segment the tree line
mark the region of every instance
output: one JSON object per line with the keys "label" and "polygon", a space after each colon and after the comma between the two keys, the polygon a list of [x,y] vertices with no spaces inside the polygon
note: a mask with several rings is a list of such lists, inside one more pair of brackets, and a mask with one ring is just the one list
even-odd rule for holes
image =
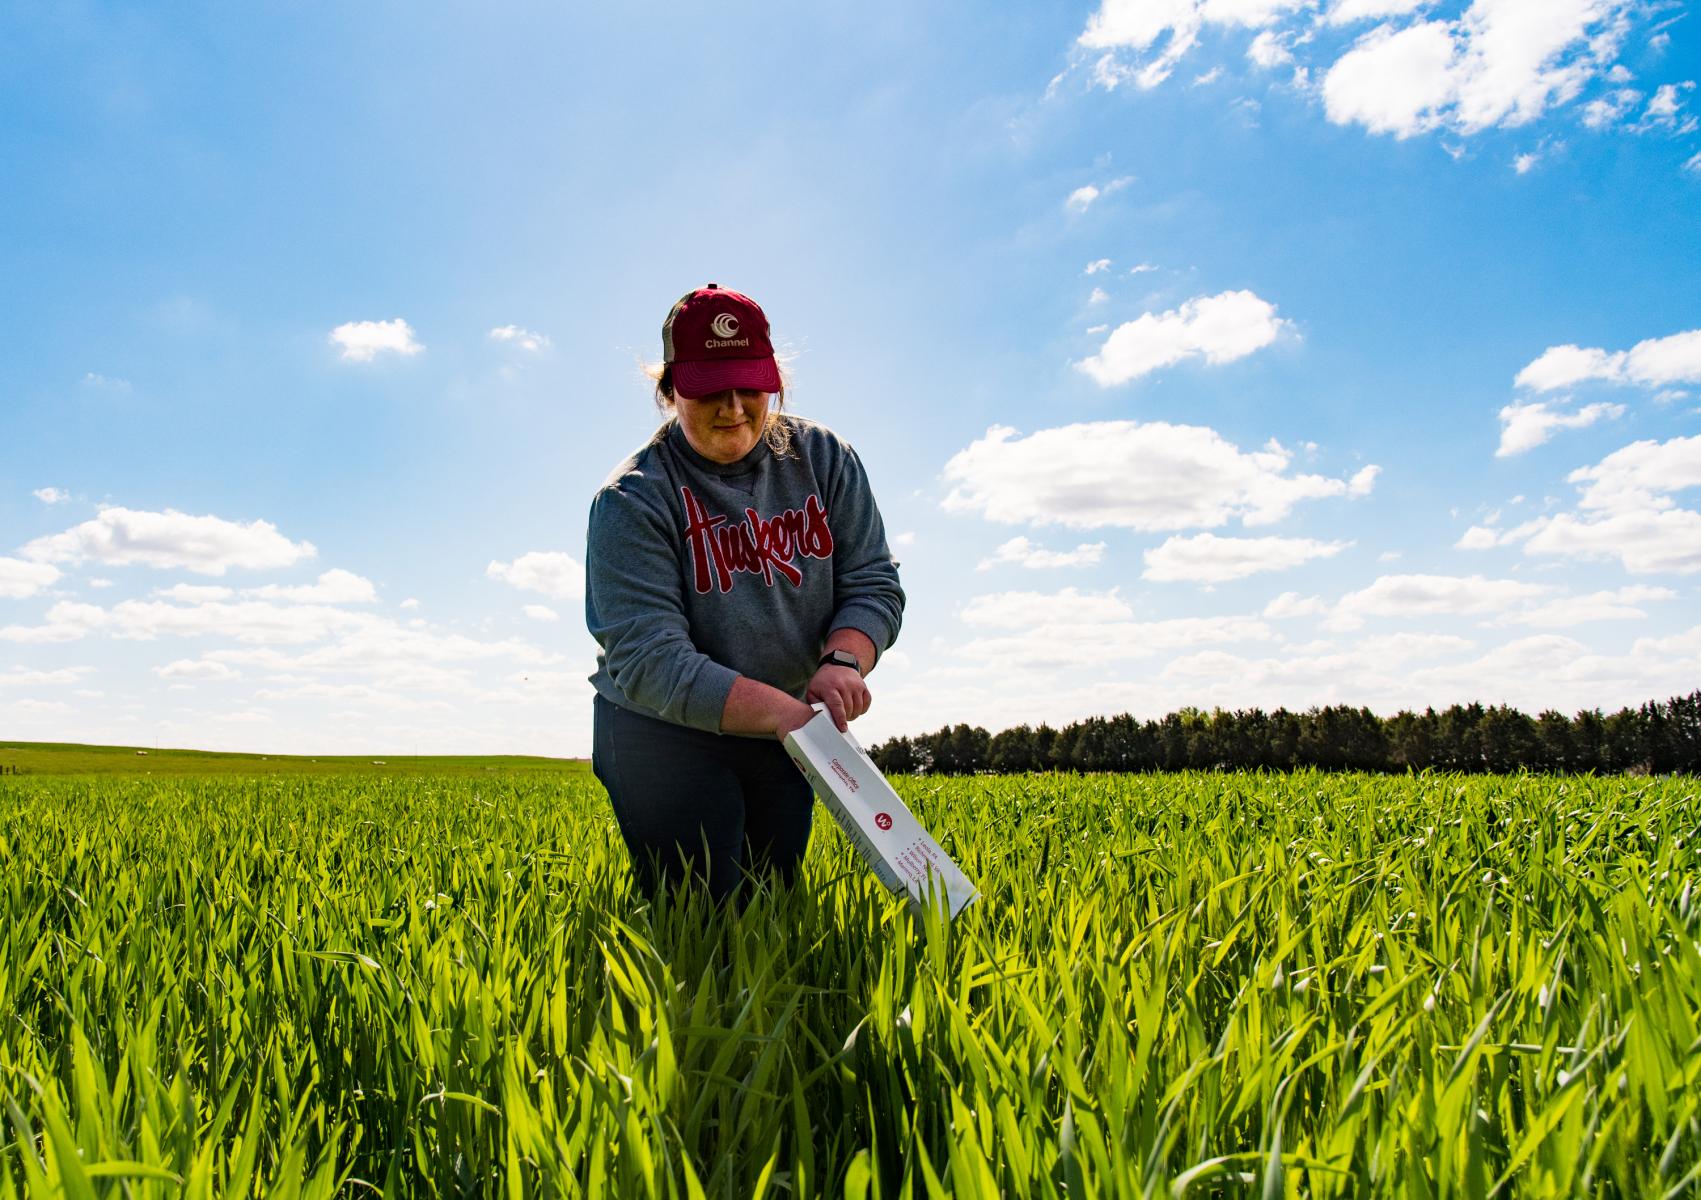
{"label": "tree line", "polygon": [[915,737],[895,737],[874,747],[869,754],[884,773],[1007,773],[1055,770],[1084,772],[1312,768],[1397,773],[1427,769],[1462,772],[1701,773],[1701,692],[1604,714],[1596,708],[1568,717],[1551,709],[1532,717],[1510,706],[1454,705],[1443,710],[1401,711],[1384,720],[1366,708],[1337,706],[1291,711],[1185,709],[1141,722],[1130,714],[1090,718],[1058,728],[1024,725],[996,733],[962,723]]}

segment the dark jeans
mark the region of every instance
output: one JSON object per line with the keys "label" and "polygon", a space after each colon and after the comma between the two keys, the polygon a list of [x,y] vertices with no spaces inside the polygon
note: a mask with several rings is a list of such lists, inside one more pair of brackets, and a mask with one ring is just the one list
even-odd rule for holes
{"label": "dark jeans", "polygon": [[593,770],[607,791],[640,888],[648,895],[664,882],[671,888],[692,877],[702,879],[717,902],[730,894],[747,875],[793,882],[808,844],[814,795],[809,783],[789,759],[782,744],[775,739],[713,734],[641,715],[612,704],[599,694],[594,701]]}

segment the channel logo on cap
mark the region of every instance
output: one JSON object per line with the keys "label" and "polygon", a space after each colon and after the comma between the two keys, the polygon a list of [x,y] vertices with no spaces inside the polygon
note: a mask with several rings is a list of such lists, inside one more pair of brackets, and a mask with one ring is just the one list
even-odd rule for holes
{"label": "channel logo on cap", "polygon": [[728,389],[780,392],[784,386],[771,343],[767,318],[758,305],[746,295],[712,284],[686,294],[675,304],[663,326],[663,361],[673,367],[672,386],[677,395],[696,399]]}

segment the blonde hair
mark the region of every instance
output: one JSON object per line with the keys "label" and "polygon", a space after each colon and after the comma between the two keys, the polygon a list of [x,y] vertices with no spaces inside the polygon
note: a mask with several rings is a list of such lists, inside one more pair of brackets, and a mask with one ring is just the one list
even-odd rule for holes
{"label": "blonde hair", "polygon": [[[773,453],[781,457],[789,456],[791,452],[791,431],[788,423],[780,419],[784,411],[789,373],[781,366],[781,386],[779,391],[774,393],[768,409],[762,437]],[[654,397],[657,408],[671,420],[677,420],[671,363],[649,363],[642,366],[643,374],[654,382]]]}

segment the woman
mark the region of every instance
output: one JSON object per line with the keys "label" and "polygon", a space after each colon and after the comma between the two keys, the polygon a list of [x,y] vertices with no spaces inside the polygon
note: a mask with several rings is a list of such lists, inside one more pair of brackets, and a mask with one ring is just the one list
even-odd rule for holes
{"label": "woman", "polygon": [[809,785],[788,759],[780,739],[813,717],[812,702],[824,704],[841,730],[868,709],[871,698],[864,677],[899,633],[904,597],[862,466],[850,447],[827,428],[783,413],[784,392],[764,313],[750,297],[712,284],[684,295],[666,318],[656,398],[669,417],[644,446],[615,469],[592,502],[587,547],[587,623],[600,648],[595,675],[593,769],[607,790],[642,889],[699,875],[719,901],[749,873],[794,880],[808,842],[813,798]]}

